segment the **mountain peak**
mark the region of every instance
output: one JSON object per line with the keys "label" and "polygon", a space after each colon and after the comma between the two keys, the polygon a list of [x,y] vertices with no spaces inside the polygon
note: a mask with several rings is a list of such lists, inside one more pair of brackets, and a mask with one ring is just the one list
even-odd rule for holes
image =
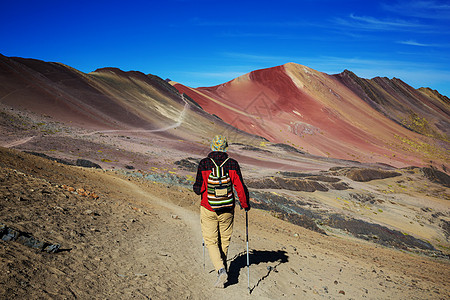
{"label": "mountain peak", "polygon": [[[288,144],[312,154],[368,162],[381,162],[397,166],[419,165],[431,159],[442,161],[442,151],[436,148],[433,152],[417,154],[404,147],[405,140],[420,145],[418,134],[438,139],[448,133],[445,111],[442,105],[398,79],[381,78],[365,79],[346,69],[340,74],[330,75],[296,63],[290,62],[283,65],[253,71],[226,83],[213,87],[190,89],[175,85],[178,90],[187,94],[198,103],[207,112],[218,116],[223,120],[244,131],[267,138],[271,142]],[[429,116],[427,131],[414,128],[414,115],[411,120],[411,112],[415,112],[421,119]]]}

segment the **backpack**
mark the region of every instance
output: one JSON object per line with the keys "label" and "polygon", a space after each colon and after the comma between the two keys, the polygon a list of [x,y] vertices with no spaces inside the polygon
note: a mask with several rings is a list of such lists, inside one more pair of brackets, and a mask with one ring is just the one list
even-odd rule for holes
{"label": "backpack", "polygon": [[208,177],[207,184],[207,194],[208,202],[214,211],[217,211],[224,208],[231,207],[234,205],[234,197],[231,179],[228,173],[224,174],[223,165],[227,162],[229,158],[227,158],[219,167],[216,163],[212,158],[209,159],[214,163],[215,167],[213,167],[212,171]]}

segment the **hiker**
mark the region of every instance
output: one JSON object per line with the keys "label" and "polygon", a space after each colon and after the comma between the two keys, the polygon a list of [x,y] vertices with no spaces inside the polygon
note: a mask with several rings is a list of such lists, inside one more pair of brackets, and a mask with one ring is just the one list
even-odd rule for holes
{"label": "hiker", "polygon": [[234,187],[242,207],[247,211],[250,210],[248,190],[244,184],[239,165],[237,161],[228,157],[227,151],[228,145],[226,137],[219,135],[214,137],[211,143],[211,151],[207,157],[201,160],[198,167],[196,181],[193,186],[193,189],[196,194],[201,195],[201,204],[200,211],[202,235],[218,277],[214,287],[223,288],[228,278],[227,269],[227,253],[232,233],[233,227],[235,199],[233,188]]}

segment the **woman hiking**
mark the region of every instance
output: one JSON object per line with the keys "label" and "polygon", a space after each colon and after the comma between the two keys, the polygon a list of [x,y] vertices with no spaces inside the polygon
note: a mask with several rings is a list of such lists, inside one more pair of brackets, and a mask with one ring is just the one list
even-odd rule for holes
{"label": "woman hiking", "polygon": [[242,207],[247,211],[250,210],[248,190],[244,184],[238,161],[228,157],[227,151],[228,145],[226,137],[219,135],[214,137],[211,143],[211,151],[207,157],[201,160],[199,164],[195,184],[194,182],[193,189],[196,194],[201,195],[201,203],[200,212],[202,235],[209,253],[210,258],[217,272],[217,280],[214,286],[219,288],[223,288],[228,278],[227,269],[227,253],[233,229],[235,198],[233,187],[234,187]]}

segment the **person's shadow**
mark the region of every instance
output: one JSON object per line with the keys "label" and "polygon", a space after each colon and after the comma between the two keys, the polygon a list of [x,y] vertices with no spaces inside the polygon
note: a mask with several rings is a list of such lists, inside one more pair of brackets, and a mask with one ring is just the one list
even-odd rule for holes
{"label": "person's shadow", "polygon": [[[257,284],[253,286],[250,290],[251,293],[259,284],[259,283],[269,276],[269,274],[273,271],[277,272],[276,267],[280,264],[288,262],[287,252],[283,250],[273,251],[269,251],[251,250],[249,253],[249,266],[256,265],[263,263],[277,263],[277,265],[273,267],[267,267],[268,273],[258,280]],[[233,285],[238,283],[238,280],[241,269],[245,269],[247,266],[247,253],[239,253],[235,258],[233,258],[229,266],[228,275],[228,281],[226,285],[227,286]]]}

